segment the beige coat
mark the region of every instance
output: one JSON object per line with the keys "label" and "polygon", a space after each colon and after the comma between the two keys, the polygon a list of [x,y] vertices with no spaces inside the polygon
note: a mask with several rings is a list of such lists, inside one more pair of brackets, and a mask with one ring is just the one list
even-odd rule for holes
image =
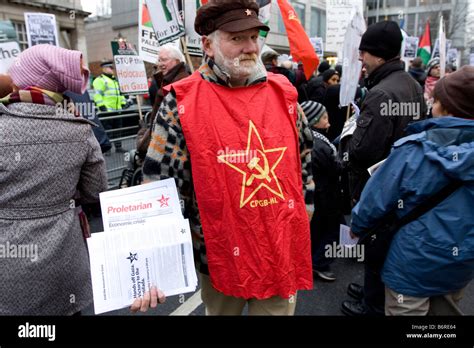
{"label": "beige coat", "polygon": [[77,190],[85,203],[97,201],[101,192],[107,189],[106,169],[100,147],[93,134],[91,127],[86,121],[53,106],[17,102],[6,107],[0,103],[0,315],[70,315],[83,309],[92,302],[92,294],[88,254],[73,199]]}

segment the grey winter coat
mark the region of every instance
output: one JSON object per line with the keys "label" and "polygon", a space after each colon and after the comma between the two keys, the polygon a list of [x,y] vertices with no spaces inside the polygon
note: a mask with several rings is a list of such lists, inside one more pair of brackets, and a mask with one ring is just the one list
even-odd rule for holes
{"label": "grey winter coat", "polygon": [[104,160],[98,143],[88,122],[53,106],[24,103],[15,103],[8,106],[0,105],[0,315],[70,315],[82,310],[92,302],[92,293],[88,254],[77,213],[72,200],[78,190],[83,203],[97,201],[101,192],[107,189],[107,180]]}

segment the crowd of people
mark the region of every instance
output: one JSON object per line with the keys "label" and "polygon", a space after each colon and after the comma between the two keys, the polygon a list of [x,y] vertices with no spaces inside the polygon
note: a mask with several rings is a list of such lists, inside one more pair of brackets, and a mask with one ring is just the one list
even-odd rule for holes
{"label": "crowd of people", "polygon": [[[191,228],[202,299],[208,315],[240,315],[247,303],[249,315],[294,315],[299,291],[313,289],[313,278],[336,282],[327,246],[339,241],[340,224],[350,225],[352,238],[359,237],[369,256],[364,265],[364,284],[348,283],[348,294],[355,300],[341,302],[342,313],[353,316],[462,314],[458,306],[463,290],[474,277],[474,125],[474,67],[464,66],[441,77],[439,59],[433,58],[424,70],[419,59],[414,59],[407,73],[400,57],[402,35],[397,22],[383,21],[371,25],[363,35],[359,49],[363,66],[353,106],[341,107],[339,99],[342,68],[322,61],[315,75],[307,81],[301,65],[279,61],[277,51],[259,52],[258,33],[270,29],[258,19],[259,7],[253,0],[211,0],[197,11],[194,30],[201,35],[204,54],[202,64],[192,75],[181,52],[172,46],[161,48],[150,92],[154,109],[142,125],[137,138],[137,149],[143,160],[144,183],[174,177]],[[93,133],[94,124],[74,109],[71,93],[83,95],[90,75],[80,52],[39,44],[24,51],[6,76],[0,76],[0,244],[38,245],[38,260],[0,258],[0,315],[77,315],[93,302],[87,249],[88,223],[80,206],[99,200],[99,193],[108,189],[103,150]],[[103,74],[94,80],[94,101],[100,111],[118,110],[127,103],[120,95],[110,62],[103,63]],[[157,283],[130,307],[133,312],[149,310],[166,300]],[[219,155],[225,149],[245,152],[246,156]],[[373,243],[372,232],[386,244],[386,251]]]}

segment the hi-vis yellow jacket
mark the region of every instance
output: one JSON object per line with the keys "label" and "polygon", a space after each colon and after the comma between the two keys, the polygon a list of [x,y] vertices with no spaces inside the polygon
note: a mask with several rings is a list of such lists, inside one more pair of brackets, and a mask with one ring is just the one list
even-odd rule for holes
{"label": "hi-vis yellow jacket", "polygon": [[117,80],[111,78],[104,74],[102,74],[93,81],[93,86],[95,93],[93,98],[96,105],[99,109],[102,105],[106,107],[108,111],[121,110],[126,103],[125,97],[120,94],[119,84]]}

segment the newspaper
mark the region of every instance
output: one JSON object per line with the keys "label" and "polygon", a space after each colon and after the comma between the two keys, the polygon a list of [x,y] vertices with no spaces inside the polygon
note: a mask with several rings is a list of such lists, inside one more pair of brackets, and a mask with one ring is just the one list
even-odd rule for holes
{"label": "newspaper", "polygon": [[351,248],[355,246],[358,242],[360,238],[356,238],[352,239],[350,235],[350,227],[346,225],[340,224],[340,239],[339,244],[342,245],[347,248]]}
{"label": "newspaper", "polygon": [[95,233],[87,240],[89,250],[95,314],[98,314],[130,306],[136,298],[140,298],[153,286],[158,287],[167,296],[171,296],[195,291],[197,286],[197,276],[194,266],[192,240],[188,220],[182,217],[177,191],[174,180],[170,179],[139,186],[100,194],[105,232]]}

